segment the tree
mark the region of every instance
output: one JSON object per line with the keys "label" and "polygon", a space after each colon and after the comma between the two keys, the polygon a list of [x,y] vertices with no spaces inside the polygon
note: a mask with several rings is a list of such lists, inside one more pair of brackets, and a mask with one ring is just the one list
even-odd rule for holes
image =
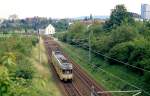
{"label": "tree", "polygon": [[[150,70],[150,63],[149,65],[150,59],[149,60],[150,56],[150,45],[149,41],[148,41],[144,38],[139,38],[141,39],[136,39],[133,41],[134,45],[134,50],[132,51],[128,61],[129,61],[129,63],[134,65],[135,66],[145,69]],[[142,70],[141,73],[143,73]]]}
{"label": "tree", "polygon": [[26,79],[32,79],[34,75],[34,69],[32,68],[34,68],[31,64],[31,62],[27,59],[25,59],[25,56],[23,60],[18,60],[18,68],[17,68],[15,73],[15,77]]}
{"label": "tree", "polygon": [[91,42],[92,48],[92,49],[102,53],[104,54],[108,52],[109,51],[111,47],[110,44],[111,40],[110,36],[104,35],[101,36],[97,37],[99,36],[95,37],[93,37],[91,41],[92,43]]}
{"label": "tree", "polygon": [[84,21],[87,21],[88,19],[87,15],[85,18],[84,16]]}
{"label": "tree", "polygon": [[86,31],[87,27],[86,29],[86,25],[79,22],[75,22],[77,23],[71,25],[69,29],[69,34],[71,34],[74,38],[71,39],[81,39],[81,37],[85,36],[83,35]]}
{"label": "tree", "polygon": [[112,10],[111,15],[109,20],[107,21],[106,22],[104,26],[105,29],[107,30],[111,30],[112,28],[116,28],[116,27],[121,25],[121,24],[125,22],[128,23],[132,23],[134,20],[131,16],[127,11],[127,10],[124,5],[118,5],[115,7],[116,8]]}
{"label": "tree", "polygon": [[149,93],[150,87],[150,73],[149,72],[145,72],[144,77],[144,84],[145,82],[144,86],[145,90],[147,90]]}
{"label": "tree", "polygon": [[110,45],[116,46],[114,45],[116,44],[129,41],[132,40],[138,36],[138,32],[137,31],[134,27],[127,25],[122,25],[122,26],[115,28],[117,29],[112,30],[111,37],[112,43],[114,43]]}
{"label": "tree", "polygon": [[90,14],[90,20],[94,19],[93,18],[92,14]]}
{"label": "tree", "polygon": [[53,24],[56,29],[57,33],[58,32],[66,31],[67,30],[69,25],[69,21],[66,19],[62,19],[58,21]]}
{"label": "tree", "polygon": [[[126,42],[118,44],[117,45],[110,49],[110,50],[108,54],[109,56],[113,58],[127,63],[128,62],[128,58],[129,58],[131,53],[134,49],[134,44],[131,42]],[[114,60],[109,59],[111,60],[108,61],[112,64],[114,63]],[[116,63],[118,62],[115,62],[115,64]]]}

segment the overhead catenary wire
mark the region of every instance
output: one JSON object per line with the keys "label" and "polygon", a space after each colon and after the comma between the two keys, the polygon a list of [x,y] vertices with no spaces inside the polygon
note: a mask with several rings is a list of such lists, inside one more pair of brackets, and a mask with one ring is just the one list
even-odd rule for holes
{"label": "overhead catenary wire", "polygon": [[131,93],[140,92],[140,90],[132,90],[128,91],[107,91],[97,92],[100,93],[104,93],[109,92],[112,93],[110,92],[116,93],[120,92],[125,93]]}
{"label": "overhead catenary wire", "polygon": [[99,52],[93,51],[92,49],[92,52],[100,55],[113,60],[123,64],[131,67],[137,69],[147,72],[149,72],[150,74],[150,71],[136,66],[132,65],[128,63],[126,63],[117,59],[110,57]]}
{"label": "overhead catenary wire", "polygon": [[[129,81],[124,80],[117,76],[99,67],[96,67],[107,74],[111,75],[111,76],[120,80],[123,82],[124,82],[129,85],[137,89],[142,91],[146,94],[150,96],[150,93],[140,88],[135,85],[128,82]],[[87,46],[79,45],[74,45],[76,46],[80,46],[86,49],[88,49]],[[92,51],[94,54],[95,52]],[[95,53],[97,53],[98,55],[98,52]],[[85,62],[85,61],[84,60],[84,62]]]}
{"label": "overhead catenary wire", "polygon": [[[98,52],[94,50],[92,50],[90,51],[96,54],[100,55],[107,58],[118,62],[123,64],[127,66],[129,66],[136,69],[150,73],[150,70],[144,69],[133,65],[122,61],[111,57],[101,53],[100,51]],[[82,44],[81,46],[83,46]],[[78,39],[77,38],[77,40],[78,40]],[[83,40],[84,40],[84,39],[83,38]],[[87,47],[87,46],[86,45],[86,47]]]}

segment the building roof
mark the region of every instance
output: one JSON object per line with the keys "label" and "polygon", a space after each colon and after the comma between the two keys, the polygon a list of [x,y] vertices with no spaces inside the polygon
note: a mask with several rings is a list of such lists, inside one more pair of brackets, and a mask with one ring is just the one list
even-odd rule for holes
{"label": "building roof", "polygon": [[51,24],[50,24],[45,28],[52,27],[54,28],[55,27]]}

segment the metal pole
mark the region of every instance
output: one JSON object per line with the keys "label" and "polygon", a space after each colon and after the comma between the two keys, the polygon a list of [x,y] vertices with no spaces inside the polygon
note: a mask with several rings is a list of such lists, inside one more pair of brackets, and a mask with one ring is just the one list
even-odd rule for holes
{"label": "metal pole", "polygon": [[92,84],[91,91],[91,96],[94,96],[94,86]]}
{"label": "metal pole", "polygon": [[91,40],[90,42],[91,38],[91,31],[89,34],[89,62],[91,62]]}
{"label": "metal pole", "polygon": [[98,94],[101,93],[101,94],[106,93],[137,93],[138,91],[138,93],[142,91],[140,90],[131,90],[127,91],[104,91],[100,92],[102,91],[97,92]]}
{"label": "metal pole", "polygon": [[[89,62],[91,62],[91,49],[92,51],[91,46],[91,36],[93,35],[93,31],[91,30],[89,34]],[[92,24],[88,26],[91,26],[93,23],[93,18],[92,20]]]}
{"label": "metal pole", "polygon": [[41,51],[40,46],[40,40],[41,42],[40,37],[40,33],[38,29],[39,39],[39,63],[41,63],[41,56],[40,49]]}
{"label": "metal pole", "polygon": [[89,34],[89,62],[91,62],[91,49],[92,51],[91,44],[91,36],[93,35],[93,31],[91,29],[91,32]]}
{"label": "metal pole", "polygon": [[136,96],[142,93],[141,90],[131,90],[127,91],[107,91],[97,92],[97,94],[112,93],[136,93],[131,96]]}
{"label": "metal pole", "polygon": [[142,93],[140,92],[137,93],[132,96],[136,96]]}

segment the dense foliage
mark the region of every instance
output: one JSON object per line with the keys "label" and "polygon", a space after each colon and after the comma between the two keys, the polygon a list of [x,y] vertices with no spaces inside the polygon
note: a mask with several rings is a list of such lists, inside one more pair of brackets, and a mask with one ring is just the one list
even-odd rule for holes
{"label": "dense foliage", "polygon": [[69,20],[65,19],[61,19],[61,20],[54,22],[53,23],[54,27],[56,28],[56,32],[60,32],[65,31],[68,29],[69,24]]}
{"label": "dense foliage", "polygon": [[[127,63],[133,66],[141,68],[146,70],[150,70],[150,63],[149,65],[150,59],[150,30],[149,32],[150,26],[150,22],[148,21],[134,21],[134,18],[129,15],[126,9],[123,5],[117,5],[112,11],[110,18],[110,19],[103,24],[97,24],[93,23],[91,26],[78,22],[71,25],[68,31],[68,32],[55,35],[62,41],[67,42],[71,44],[77,44],[78,46],[85,47],[89,48],[89,37],[91,38],[90,39],[92,50],[99,52],[104,55],[105,55],[110,57],[114,59],[106,58],[106,59],[112,67],[115,63],[126,68],[130,71],[134,71],[132,72],[139,74],[140,78],[144,81],[144,87],[142,88],[150,93],[150,88],[149,84],[150,78],[150,73],[146,71],[131,67],[132,66],[126,66],[123,64],[119,62],[117,62],[118,60],[122,62]],[[143,95],[146,96],[148,95]]]}
{"label": "dense foliage", "polygon": [[129,24],[133,24],[134,21],[129,12],[127,12],[127,10],[124,5],[117,5],[112,11],[110,18],[107,22],[106,20],[106,24],[104,26],[105,31],[106,30],[110,30],[117,27],[118,25],[119,27],[122,23],[126,23],[125,22]]}
{"label": "dense foliage", "polygon": [[31,37],[17,36],[18,35],[13,36],[7,35],[2,35],[4,36],[0,38],[0,44],[1,48],[0,55],[0,96],[38,96],[37,92],[39,91],[33,86],[32,85],[32,81],[34,77],[34,73],[35,73],[33,65],[31,63],[28,58],[30,57],[32,48],[38,41],[38,40],[35,36]]}

